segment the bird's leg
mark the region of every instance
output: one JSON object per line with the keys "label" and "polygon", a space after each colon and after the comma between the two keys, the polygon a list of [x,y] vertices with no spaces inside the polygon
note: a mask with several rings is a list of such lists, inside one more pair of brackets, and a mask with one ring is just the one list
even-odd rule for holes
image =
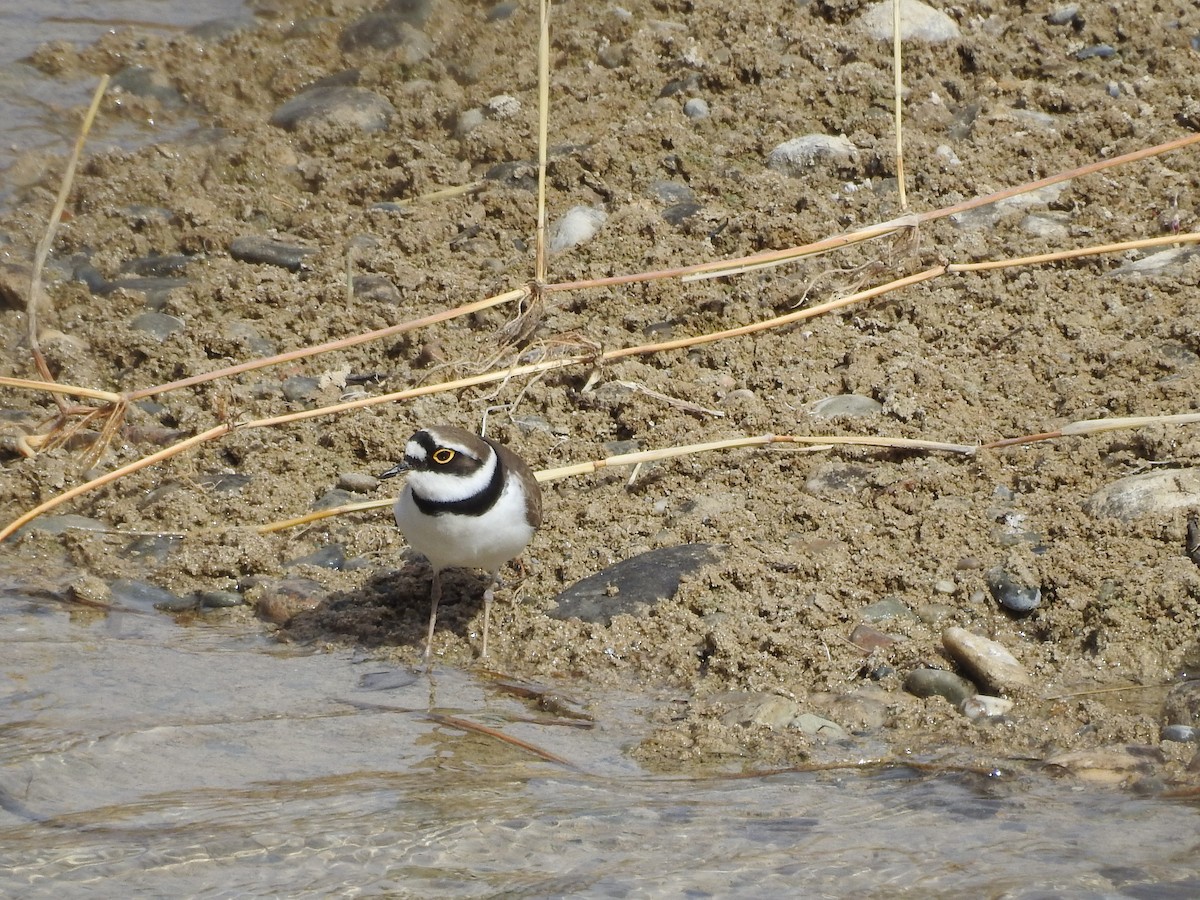
{"label": "bird's leg", "polygon": [[490,621],[490,611],[494,596],[494,592],[499,580],[499,570],[490,573],[488,586],[483,595],[484,615],[482,638],[481,658],[487,659],[488,654],[488,641]]}
{"label": "bird's leg", "polygon": [[434,570],[431,586],[431,606],[427,637],[424,653],[424,659],[427,664],[430,660],[438,607],[441,595],[441,575],[440,570]]}

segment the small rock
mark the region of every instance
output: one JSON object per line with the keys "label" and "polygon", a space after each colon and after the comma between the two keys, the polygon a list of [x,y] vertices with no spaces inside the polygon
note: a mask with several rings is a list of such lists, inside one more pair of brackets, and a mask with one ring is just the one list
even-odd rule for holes
{"label": "small rock", "polygon": [[1045,17],[1048,23],[1058,26],[1070,24],[1075,20],[1079,13],[1079,8],[1078,4],[1070,4],[1053,10]]}
{"label": "small rock", "polygon": [[988,689],[1001,694],[1014,693],[1032,688],[1033,682],[1024,668],[1009,651],[997,642],[974,634],[960,627],[950,626],[942,631],[943,645],[953,658],[978,682]]}
{"label": "small rock", "polygon": [[973,720],[998,717],[1006,714],[1013,708],[1014,704],[1012,700],[988,695],[977,694],[962,701],[960,705],[960,711],[969,719]]}
{"label": "small rock", "polygon": [[190,598],[181,598],[167,590],[145,582],[127,579],[119,579],[111,584],[111,599],[114,606],[138,610],[156,609],[166,611],[179,611],[192,608],[196,605]]}
{"label": "small rock", "polygon": [[182,319],[164,313],[151,311],[139,314],[131,320],[130,325],[136,330],[144,332],[160,342],[165,340],[173,334],[184,329],[185,323]]}
{"label": "small rock", "polygon": [[242,236],[234,239],[230,245],[229,252],[234,259],[248,263],[276,265],[294,272],[299,271],[303,268],[305,259],[316,251],[313,248],[281,240],[256,236]]}
{"label": "small rock", "polygon": [[854,145],[844,136],[833,136],[821,134],[810,134],[789,140],[779,145],[770,152],[767,162],[768,167],[785,175],[796,177],[802,176],[817,163],[829,163],[839,167],[848,166],[857,150]]}
{"label": "small rock", "polygon": [[1114,57],[1117,55],[1116,49],[1110,45],[1104,44],[1093,45],[1079,50],[1075,53],[1075,58],[1080,61],[1084,61],[1093,58],[1106,59]]}
{"label": "small rock", "polygon": [[734,694],[722,699],[729,704],[727,709],[721,716],[722,723],[730,726],[763,726],[776,730],[788,727],[799,714],[799,705],[794,701],[775,694],[754,694],[738,695]]}
{"label": "small rock", "polygon": [[284,563],[284,568],[292,568],[303,565],[308,565],[336,570],[340,570],[344,568],[346,560],[345,549],[341,544],[329,544],[311,553]]}
{"label": "small rock", "polygon": [[518,99],[510,95],[502,94],[493,97],[486,101],[483,109],[488,118],[498,120],[512,119],[521,113],[522,105]]}
{"label": "small rock", "polygon": [[313,88],[297,95],[276,109],[269,120],[271,125],[292,131],[302,126],[320,124],[350,126],[366,132],[385,130],[396,112],[389,100],[365,88],[334,86]]}
{"label": "small rock", "polygon": [[852,643],[864,650],[870,652],[889,648],[897,642],[895,638],[867,624],[858,624],[850,634],[849,639]]}
{"label": "small rock", "polygon": [[1180,508],[1200,508],[1200,469],[1184,468],[1149,472],[1125,477],[1111,483],[1092,494],[1085,503],[1085,509],[1094,516],[1109,516],[1128,521],[1152,514],[1161,515]]}
{"label": "small rock", "polygon": [[428,57],[432,48],[431,42],[421,29],[428,17],[431,3],[424,3],[425,10],[408,13],[384,10],[368,13],[346,27],[339,38],[339,45],[343,51],[352,53],[363,50],[377,50],[388,51],[401,48],[400,61],[406,65],[412,65]]}
{"label": "small rock", "polygon": [[165,108],[176,109],[185,105],[182,96],[172,84],[169,78],[158,70],[140,65],[132,65],[121,70],[112,77],[111,87],[128,93],[138,97],[156,100]]}
{"label": "small rock", "polygon": [[220,608],[233,608],[244,605],[244,597],[236,591],[222,590],[197,591],[196,598],[201,608],[215,609]]}
{"label": "small rock", "polygon": [[374,476],[366,473],[354,472],[345,472],[338,475],[337,487],[350,492],[363,494],[372,493],[379,487],[380,480]]}
{"label": "small rock", "polygon": [[838,724],[830,720],[811,713],[801,713],[793,718],[788,726],[810,737],[818,737],[828,740],[841,740],[847,737],[845,730]]}
{"label": "small rock", "polygon": [[549,248],[551,252],[559,252],[572,248],[592,239],[607,220],[607,214],[601,209],[580,205],[570,208],[551,228],[550,233]]}
{"label": "small rock", "polygon": [[284,624],[300,613],[310,611],[319,606],[325,594],[325,587],[312,579],[299,578],[289,578],[257,585],[252,591],[256,596],[255,604],[258,616],[275,624]]}
{"label": "small rock", "polygon": [[689,119],[696,120],[707,118],[710,114],[709,104],[702,98],[691,98],[684,103],[683,112]]}
{"label": "small rock", "polygon": [[319,379],[309,376],[297,376],[288,377],[282,384],[282,392],[286,400],[293,402],[299,402],[309,400],[316,396],[319,391]]}
{"label": "small rock", "polygon": [[1109,273],[1109,277],[1175,277],[1183,272],[1187,263],[1200,253],[1200,249],[1194,246],[1164,250],[1122,265]]}
{"label": "small rock", "polygon": [[855,495],[866,487],[873,473],[869,467],[855,463],[833,461],[820,464],[806,480],[804,488],[807,493],[822,499],[839,499],[848,495]]}
{"label": "small rock", "polygon": [[954,706],[958,707],[965,701],[978,693],[976,686],[966,679],[949,671],[934,669],[915,669],[906,676],[903,686],[904,690],[915,696],[923,698],[934,696],[943,697]]}
{"label": "small rock", "polygon": [[155,564],[161,564],[166,561],[170,553],[182,543],[182,539],[179,535],[157,534],[151,534],[138,537],[127,545],[124,551],[125,557],[147,560]]}
{"label": "small rock", "polygon": [[677,227],[681,226],[701,212],[703,208],[700,204],[693,201],[683,201],[669,206],[662,211],[662,217],[667,223]]}
{"label": "small rock", "polygon": [[1172,688],[1164,700],[1163,715],[1167,725],[1182,725],[1192,727],[1200,727],[1200,681],[1193,680],[1179,683]]}
{"label": "small rock", "polygon": [[1047,758],[1043,763],[1048,769],[1070,774],[1095,782],[1107,784],[1117,784],[1125,781],[1134,775],[1147,771],[1153,764],[1162,762],[1162,754],[1147,748],[1123,747],[1102,747],[1094,749],[1062,752]]}
{"label": "small rock", "polygon": [[1182,742],[1193,742],[1200,741],[1200,729],[1191,726],[1175,724],[1163,726],[1160,732],[1160,738],[1163,741]]}
{"label": "small rock", "polygon": [[1027,614],[1041,605],[1041,590],[1039,585],[1028,583],[1033,579],[1026,573],[1022,573],[1023,577],[1018,578],[1012,574],[1003,566],[995,566],[987,572],[985,579],[993,598],[1003,607],[1017,614]]}
{"label": "small rock", "polygon": [[392,282],[384,276],[373,274],[354,276],[352,283],[353,296],[357,298],[395,305],[400,303],[402,299],[400,292]]}
{"label": "small rock", "polygon": [[873,622],[886,621],[890,619],[905,619],[914,620],[919,617],[902,601],[894,597],[888,597],[860,609],[860,615],[864,621]]}
{"label": "small rock", "polygon": [[650,189],[655,198],[665,203],[672,204],[695,201],[695,195],[693,191],[688,185],[673,181],[659,180],[650,184]]}
{"label": "small rock", "polygon": [[[960,35],[960,30],[956,22],[943,12],[916,0],[900,0],[900,36],[902,41],[922,41],[930,43],[943,43],[957,39]],[[859,27],[874,39],[892,41],[894,32],[893,0],[886,0],[869,8],[859,21]]]}
{"label": "small rock", "polygon": [[347,491],[339,488],[336,488],[328,491],[314,502],[312,506],[312,511],[318,511],[336,508],[350,503],[355,502],[355,498]]}
{"label": "small rock", "polygon": [[880,414],[883,410],[883,405],[872,398],[860,395],[849,394],[826,397],[813,403],[809,408],[809,413],[813,418],[822,419],[831,419],[839,416],[854,417],[865,417]]}
{"label": "small rock", "polygon": [[683,576],[719,559],[717,548],[712,545],[697,543],[655,549],[623,561],[575,583],[557,596],[557,606],[548,614],[559,619],[578,618],[584,621],[609,625],[615,615],[635,614],[641,606],[650,606],[675,595]]}

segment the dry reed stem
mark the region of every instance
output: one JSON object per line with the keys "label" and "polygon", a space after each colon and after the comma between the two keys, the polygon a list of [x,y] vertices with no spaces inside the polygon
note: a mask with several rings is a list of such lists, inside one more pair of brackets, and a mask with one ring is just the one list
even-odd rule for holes
{"label": "dry reed stem", "polygon": [[901,22],[901,0],[892,0],[893,22],[893,61],[894,83],[894,107],[896,154],[896,175],[898,186],[898,199],[901,210],[907,210],[906,188],[904,169],[903,124],[903,96]]}
{"label": "dry reed stem", "polygon": [[[44,234],[36,248],[31,275],[30,291],[26,306],[28,338],[31,350],[40,373],[47,382],[54,380],[46,365],[40,349],[38,318],[44,295],[42,276],[73,182],[75,173],[88,134],[96,116],[109,82],[108,74],[101,77],[83,121],[61,182],[59,191]],[[64,415],[68,412],[57,393],[55,399]]]}

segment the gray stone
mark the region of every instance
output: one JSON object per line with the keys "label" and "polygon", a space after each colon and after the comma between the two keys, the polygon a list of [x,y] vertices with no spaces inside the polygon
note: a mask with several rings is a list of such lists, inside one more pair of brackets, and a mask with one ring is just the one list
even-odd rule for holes
{"label": "gray stone", "polygon": [[[902,41],[921,41],[929,43],[942,43],[958,39],[961,32],[956,22],[943,12],[916,0],[900,0],[900,35]],[[859,21],[859,27],[874,39],[892,41],[894,32],[893,0],[885,0],[868,9]]]}
{"label": "gray stone", "polygon": [[944,647],[955,661],[964,668],[973,679],[990,691],[1003,695],[1027,690],[1033,687],[1033,682],[1024,668],[1010,652],[999,643],[954,626],[943,629],[942,638]]}
{"label": "gray stone", "polygon": [[291,131],[303,125],[329,124],[353,127],[363,131],[378,131],[386,129],[395,113],[395,109],[385,97],[363,88],[334,86],[314,88],[300,93],[277,108],[271,117],[270,124]]}
{"label": "gray stone", "polygon": [[956,707],[978,693],[976,686],[966,679],[952,672],[935,669],[916,669],[906,676],[903,687],[905,691],[918,697],[925,698],[939,695]]}
{"label": "gray stone", "polygon": [[641,607],[654,605],[673,596],[678,589],[682,577],[718,560],[720,555],[714,545],[696,543],[655,549],[618,563],[569,587],[558,595],[556,608],[548,614],[559,619],[578,618],[584,621],[609,625],[614,617],[621,614],[636,614]]}
{"label": "gray stone", "polygon": [[819,163],[827,163],[840,167],[849,165],[857,149],[845,136],[835,136],[820,134],[810,134],[789,140],[775,147],[770,153],[767,160],[768,167],[785,175],[796,177],[805,175],[808,170]]}
{"label": "gray stone", "polygon": [[232,257],[237,260],[250,263],[276,265],[292,271],[299,271],[303,268],[305,259],[316,251],[313,248],[283,240],[252,235],[235,238],[231,243],[229,250]]}
{"label": "gray stone", "polygon": [[1163,515],[1177,509],[1188,508],[1200,508],[1200,469],[1183,468],[1155,471],[1125,477],[1111,483],[1092,494],[1084,504],[1087,511],[1096,516],[1109,516],[1128,521],[1150,515]]}
{"label": "gray stone", "polygon": [[1019,614],[1027,614],[1041,605],[1041,590],[1039,585],[1030,583],[1030,576],[1018,577],[1003,566],[995,566],[986,573],[986,582],[993,597],[1002,607]]}
{"label": "gray stone", "polygon": [[1166,724],[1173,725],[1183,725],[1193,727],[1200,727],[1200,681],[1186,681],[1175,685],[1170,691],[1164,701],[1163,714]]}
{"label": "gray stone", "polygon": [[689,119],[696,120],[707,118],[710,114],[709,104],[702,98],[691,98],[684,103],[683,109],[684,113]]}
{"label": "gray stone", "polygon": [[377,489],[380,483],[379,479],[370,474],[357,472],[345,472],[338,475],[337,487],[350,492],[364,494],[370,493]]}
{"label": "gray stone", "polygon": [[151,311],[140,314],[132,319],[130,325],[135,329],[146,333],[155,339],[161,342],[185,327],[185,322],[180,318],[159,312]]}
{"label": "gray stone", "polygon": [[137,610],[156,609],[166,611],[177,611],[195,607],[195,602],[189,598],[182,598],[158,586],[137,580],[119,579],[110,585],[113,606]]}
{"label": "gray stone", "polygon": [[550,227],[549,248],[550,252],[560,252],[574,247],[591,240],[607,220],[607,213],[601,209],[580,205],[571,208]]}
{"label": "gray stone", "polygon": [[872,398],[854,394],[845,394],[826,397],[813,403],[809,408],[809,413],[813,418],[822,419],[831,419],[839,416],[854,417],[865,417],[880,414],[883,410],[883,405]]}

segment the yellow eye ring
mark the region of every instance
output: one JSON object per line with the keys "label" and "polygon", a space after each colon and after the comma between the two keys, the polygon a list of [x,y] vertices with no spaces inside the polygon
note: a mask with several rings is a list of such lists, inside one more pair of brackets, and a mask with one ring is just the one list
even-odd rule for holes
{"label": "yellow eye ring", "polygon": [[432,453],[432,458],[435,463],[442,465],[448,464],[456,455],[455,451],[447,448],[439,448]]}

